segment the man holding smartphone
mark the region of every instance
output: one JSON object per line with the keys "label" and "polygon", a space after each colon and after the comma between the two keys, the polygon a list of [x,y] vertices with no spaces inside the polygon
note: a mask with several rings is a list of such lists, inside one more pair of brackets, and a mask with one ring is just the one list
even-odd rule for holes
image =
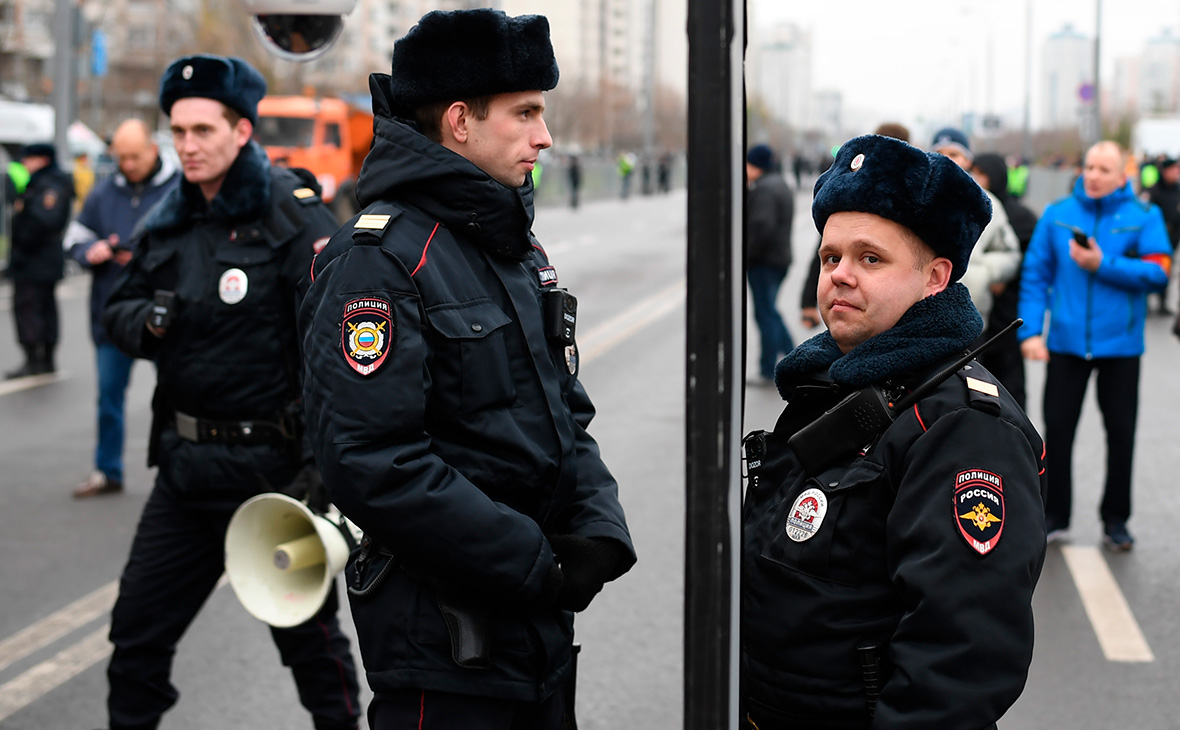
{"label": "man holding smartphone", "polygon": [[117,127],[110,144],[110,152],[118,166],[118,172],[98,184],[89,194],[78,217],[67,230],[65,245],[71,256],[92,274],[90,305],[90,331],[95,347],[98,387],[97,441],[92,472],[72,493],[79,499],[123,492],[124,402],[133,362],[132,358],[120,351],[107,335],[102,323],[102,314],[119,276],[132,256],[132,233],[141,218],[179,182],[179,172],[175,164],[161,156],[146,124],[138,119],[127,119]]}
{"label": "man holding smartphone", "polygon": [[[1167,285],[1172,250],[1159,208],[1138,201],[1126,176],[1125,153],[1115,142],[1103,141],[1091,147],[1072,195],[1048,206],[1037,226],[1023,264],[1020,310],[1024,323],[1018,333],[1025,359],[1048,361],[1044,396],[1048,489],[1046,524],[1049,542],[1067,539],[1071,513],[1073,442],[1090,374],[1097,371],[1097,393],[1107,436],[1107,472],[1100,516],[1103,523],[1103,543],[1113,551],[1129,551],[1135,543],[1126,526],[1131,512],[1131,478],[1141,356],[1143,352],[1148,293],[1162,291]],[[1045,337],[1046,314],[1049,318],[1048,333]]]}

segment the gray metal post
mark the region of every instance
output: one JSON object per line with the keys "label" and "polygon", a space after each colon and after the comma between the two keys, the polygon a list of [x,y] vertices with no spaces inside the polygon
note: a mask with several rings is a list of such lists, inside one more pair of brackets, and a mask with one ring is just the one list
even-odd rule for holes
{"label": "gray metal post", "polygon": [[73,43],[74,38],[73,31],[74,14],[72,0],[55,0],[55,9],[53,25],[54,44],[53,85],[53,105],[55,112],[55,135],[54,142],[59,162],[68,166],[69,156],[67,131],[73,116],[75,58]]}

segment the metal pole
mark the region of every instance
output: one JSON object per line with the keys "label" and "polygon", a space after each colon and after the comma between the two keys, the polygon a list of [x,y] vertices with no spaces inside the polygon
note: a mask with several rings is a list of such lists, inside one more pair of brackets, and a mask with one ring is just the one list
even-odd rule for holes
{"label": "metal pole", "polygon": [[1094,80],[1093,85],[1093,120],[1094,124],[1091,142],[1100,141],[1104,137],[1102,125],[1101,102],[1100,62],[1101,54],[1101,27],[1102,5],[1101,0],[1096,0],[1096,18],[1093,71]]}
{"label": "metal pole", "polygon": [[72,102],[75,91],[73,87],[74,65],[73,28],[74,14],[71,0],[55,0],[55,12],[53,24],[54,37],[53,94],[53,105],[55,112],[55,134],[54,143],[60,163],[67,166],[70,159],[68,145],[67,131],[73,115],[73,106]]}
{"label": "metal pole", "polygon": [[686,422],[686,551],[684,639],[684,729],[689,730],[724,730],[737,727],[737,643],[739,551],[734,549],[740,506],[740,440],[745,321],[742,252],[744,177],[744,111],[743,58],[745,43],[745,9],[743,0],[688,0],[689,63],[688,74],[688,262]]}
{"label": "metal pole", "polygon": [[1032,164],[1033,154],[1031,123],[1031,97],[1033,54],[1032,33],[1032,0],[1026,0],[1026,36],[1025,41],[1026,53],[1023,122],[1022,156],[1027,164]]}

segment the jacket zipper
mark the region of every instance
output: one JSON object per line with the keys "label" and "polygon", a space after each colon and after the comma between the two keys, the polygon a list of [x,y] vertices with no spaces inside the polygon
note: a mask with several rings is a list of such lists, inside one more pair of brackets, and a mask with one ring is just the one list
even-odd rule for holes
{"label": "jacket zipper", "polygon": [[[1094,278],[1094,272],[1086,271],[1087,281],[1086,298],[1085,341],[1086,360],[1090,360],[1093,358],[1092,349],[1092,334],[1091,330],[1092,318],[1092,297]],[[1093,237],[1097,246],[1097,236],[1101,214],[1101,201],[1095,201],[1095,217]]]}

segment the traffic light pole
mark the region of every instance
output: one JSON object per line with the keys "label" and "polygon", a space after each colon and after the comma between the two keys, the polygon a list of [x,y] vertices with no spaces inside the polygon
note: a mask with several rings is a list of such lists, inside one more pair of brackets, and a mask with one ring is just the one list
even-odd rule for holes
{"label": "traffic light pole", "polygon": [[740,439],[744,350],[744,299],[742,252],[744,182],[744,110],[743,59],[745,43],[745,8],[743,0],[688,0],[689,63],[688,76],[688,262],[686,424],[686,552],[684,638],[684,729],[689,730],[726,730],[737,727],[738,549],[740,498]]}

